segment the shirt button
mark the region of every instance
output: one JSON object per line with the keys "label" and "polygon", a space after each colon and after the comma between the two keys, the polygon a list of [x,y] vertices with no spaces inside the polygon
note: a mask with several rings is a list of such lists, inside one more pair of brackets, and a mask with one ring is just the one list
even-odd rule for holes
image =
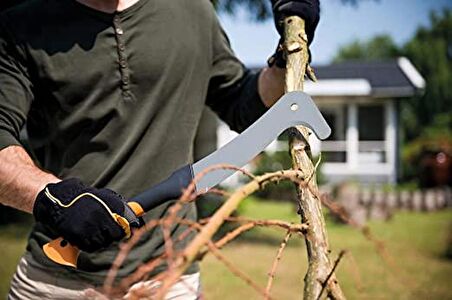
{"label": "shirt button", "polygon": [[124,101],[132,101],[132,98],[128,91],[123,91],[122,94]]}
{"label": "shirt button", "polygon": [[124,33],[122,29],[118,27],[117,29],[116,27],[116,32],[118,35],[122,35]]}

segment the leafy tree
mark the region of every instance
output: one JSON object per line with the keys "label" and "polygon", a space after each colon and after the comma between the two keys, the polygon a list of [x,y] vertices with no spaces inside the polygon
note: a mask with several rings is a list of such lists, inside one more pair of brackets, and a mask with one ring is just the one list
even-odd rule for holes
{"label": "leafy tree", "polygon": [[401,55],[401,51],[389,35],[379,35],[367,41],[362,41],[356,40],[350,44],[341,47],[339,51],[334,58],[334,62],[340,62],[348,60],[360,59],[367,60],[380,60],[389,58],[393,58]]}
{"label": "leafy tree", "polygon": [[398,57],[403,55],[409,58],[426,80],[426,89],[424,94],[403,102],[402,111],[402,118],[405,136],[408,140],[412,140],[420,136],[428,126],[433,126],[435,121],[439,114],[452,114],[452,108],[452,13],[450,9],[445,9],[440,15],[431,13],[431,25],[427,28],[421,27],[407,44],[399,48],[388,35],[380,35],[366,41],[356,41],[342,47],[334,59],[335,63],[352,59],[375,60],[381,60]]}
{"label": "leafy tree", "polygon": [[411,120],[411,127],[407,128],[407,137],[411,139],[416,137],[425,127],[433,123],[438,114],[452,114],[452,24],[452,10],[446,9],[439,15],[435,13],[431,13],[431,24],[430,28],[420,28],[415,35],[413,39],[406,44],[404,48],[405,55],[410,59],[426,80],[426,89],[424,95],[413,100],[409,101],[409,105],[406,109],[406,114],[416,117],[416,121]]}
{"label": "leafy tree", "polygon": [[[404,147],[405,175],[420,175],[421,179],[427,170],[422,163],[422,158],[427,161],[429,153],[433,155],[440,152],[447,156],[450,161],[452,157],[452,39],[452,10],[445,10],[440,14],[431,13],[431,26],[427,28],[420,28],[412,40],[407,43],[404,48],[405,55],[410,58],[413,63],[426,79],[426,89],[423,96],[404,102],[402,113],[405,135],[408,140],[413,140]],[[449,172],[449,184],[451,184],[451,176]]]}

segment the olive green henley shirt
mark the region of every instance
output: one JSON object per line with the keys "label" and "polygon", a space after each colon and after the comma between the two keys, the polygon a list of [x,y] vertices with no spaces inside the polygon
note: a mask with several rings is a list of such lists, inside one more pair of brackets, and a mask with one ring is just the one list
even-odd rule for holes
{"label": "olive green henley shirt", "polygon": [[[211,3],[207,0],[141,0],[126,10],[112,14],[102,13],[72,0],[29,0],[0,14],[0,149],[13,145],[20,145],[19,132],[26,123],[31,150],[41,167],[62,178],[76,177],[93,186],[110,188],[129,198],[165,178],[174,170],[192,160],[193,142],[203,107],[207,104],[236,131],[242,131],[264,112],[265,108],[257,92],[257,75],[247,70],[233,54],[226,36],[220,26]],[[81,253],[78,270],[59,266],[48,260],[42,253],[41,246],[59,235],[46,225],[37,223],[29,238],[26,255],[31,255],[44,267],[59,274],[96,284],[101,284],[118,250],[117,245],[95,253]],[[160,229],[154,229],[141,239],[120,269],[119,278],[127,276],[141,264],[163,253],[163,237]],[[146,214],[147,220],[163,217],[170,203],[166,203]],[[182,212],[184,218],[196,219],[194,205],[189,205]],[[175,240],[186,228],[176,225],[171,232]],[[175,244],[177,248],[184,247],[191,237]],[[188,272],[195,272],[198,266],[194,265]],[[164,270],[162,265],[155,272]]]}

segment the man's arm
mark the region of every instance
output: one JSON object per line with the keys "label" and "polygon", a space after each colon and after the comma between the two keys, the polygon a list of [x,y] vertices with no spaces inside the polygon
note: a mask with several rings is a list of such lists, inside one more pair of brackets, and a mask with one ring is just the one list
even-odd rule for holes
{"label": "man's arm", "polygon": [[98,189],[87,186],[77,179],[73,178],[62,181],[53,175],[40,170],[21,146],[13,145],[0,150],[0,203],[29,213],[33,213],[36,220],[54,229],[72,244],[85,251],[92,252],[108,246],[113,242],[121,240],[123,237],[131,235],[130,227],[137,227],[141,225],[141,221],[137,218],[119,194],[107,189]]}
{"label": "man's arm", "polygon": [[38,193],[49,183],[56,183],[60,181],[57,177],[41,170],[36,166],[24,148],[13,145],[0,150],[0,203],[32,214],[34,202]]}
{"label": "man's arm", "polygon": [[92,252],[108,246],[114,241],[118,241],[131,234],[130,227],[137,227],[141,225],[140,221],[126,204],[124,199],[118,194],[108,189],[99,189],[85,185],[80,179],[71,178],[61,181],[53,175],[39,169],[21,145],[19,137],[30,110],[31,104],[34,100],[34,82],[29,72],[29,58],[21,43],[17,42],[13,33],[7,24],[8,17],[0,13],[0,203],[33,214],[36,221],[41,223],[57,232],[70,243],[83,250]]}
{"label": "man's arm", "polygon": [[281,69],[274,65],[269,68],[264,68],[259,75],[258,84],[258,92],[261,99],[264,104],[267,108],[272,106],[284,93],[285,77],[285,69]]}
{"label": "man's arm", "polygon": [[262,69],[257,73],[251,71],[242,65],[238,59],[233,54],[229,47],[228,40],[222,31],[223,43],[218,43],[224,47],[222,50],[227,55],[221,55],[214,66],[213,75],[210,82],[208,95],[206,103],[229,125],[231,129],[240,132],[244,130],[257,119],[282,96],[284,92],[285,76],[285,70],[280,68],[275,65],[271,67]]}
{"label": "man's arm", "polygon": [[37,168],[28,154],[21,146],[19,140],[20,130],[24,126],[33,98],[33,86],[28,71],[25,53],[6,24],[7,17],[3,12],[0,16],[0,203],[31,213],[33,208],[34,201],[38,193],[47,183],[56,181],[56,177],[44,172]]}
{"label": "man's arm", "polygon": [[[206,102],[232,130],[239,132],[243,131],[256,120],[284,94],[285,69],[278,67],[278,64],[274,64],[269,68],[265,68],[256,73],[246,68],[237,58],[231,49],[229,39],[216,19],[213,25],[213,63]],[[280,0],[271,2],[275,15],[275,23],[282,35],[281,23],[285,16],[296,15],[305,19],[307,28],[309,43],[312,39],[319,19],[319,0]],[[282,55],[279,60],[285,60]],[[279,65],[285,67],[285,62]]]}

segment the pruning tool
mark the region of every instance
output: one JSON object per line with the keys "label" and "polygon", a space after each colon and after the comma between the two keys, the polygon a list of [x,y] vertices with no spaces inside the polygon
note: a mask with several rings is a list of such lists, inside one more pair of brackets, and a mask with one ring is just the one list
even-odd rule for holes
{"label": "pruning tool", "polygon": [[[197,174],[210,167],[221,164],[227,164],[242,167],[261,152],[287,128],[300,125],[310,128],[321,141],[328,138],[331,133],[330,128],[310,96],[302,91],[295,91],[284,95],[265,113],[256,121],[244,131],[230,142],[204,158],[192,164],[185,165],[174,172],[165,180],[134,197],[127,203],[137,216],[142,216],[148,211],[168,201],[180,198],[184,189],[191,183]],[[66,241],[62,238],[58,238],[42,246],[44,253],[53,261],[59,264],[76,268],[80,250]],[[196,192],[205,192],[226,179],[236,172],[235,170],[216,169],[207,173],[195,182]]]}

